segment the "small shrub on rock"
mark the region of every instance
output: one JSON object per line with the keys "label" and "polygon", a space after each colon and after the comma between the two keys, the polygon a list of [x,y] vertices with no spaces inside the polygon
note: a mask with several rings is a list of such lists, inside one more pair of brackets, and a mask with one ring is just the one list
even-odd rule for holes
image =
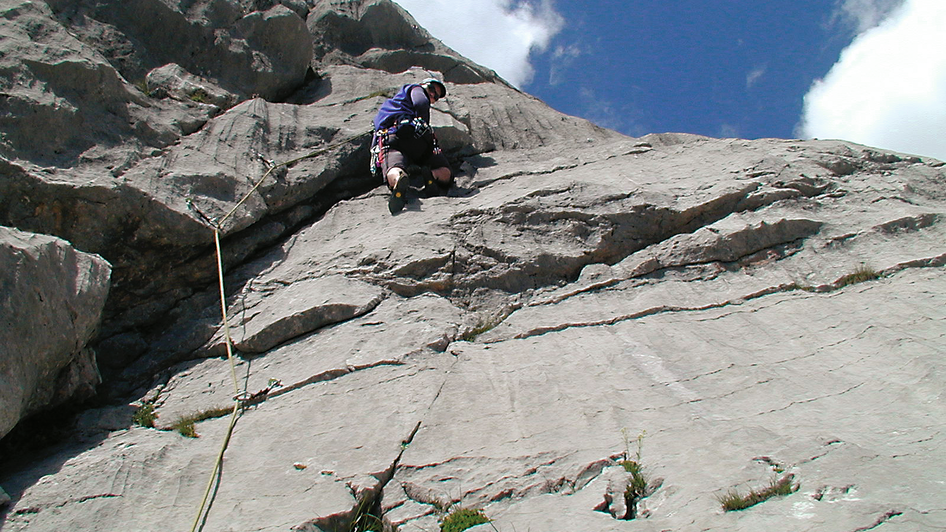
{"label": "small shrub on rock", "polygon": [[847,286],[880,278],[881,274],[869,266],[861,265],[854,272],[843,277],[837,281],[838,287],[841,288]]}
{"label": "small shrub on rock", "polygon": [[477,510],[466,508],[459,508],[448,515],[443,521],[441,525],[441,532],[459,532],[480,524],[489,523],[490,519],[485,514],[482,510]]}
{"label": "small shrub on rock", "polygon": [[759,490],[754,489],[744,495],[735,490],[731,490],[724,495],[717,497],[725,512],[742,510],[750,507],[776,496],[785,496],[790,494],[799,489],[799,485],[793,482],[793,475],[789,474],[779,479],[774,479],[766,488]]}
{"label": "small shrub on rock", "polygon": [[153,428],[157,417],[154,410],[154,405],[150,403],[146,403],[139,407],[133,415],[132,420],[136,425],[148,428]]}

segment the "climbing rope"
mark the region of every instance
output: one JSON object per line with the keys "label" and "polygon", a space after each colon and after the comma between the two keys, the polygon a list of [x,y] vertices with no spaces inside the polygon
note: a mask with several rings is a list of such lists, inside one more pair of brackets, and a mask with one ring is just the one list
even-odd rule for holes
{"label": "climbing rope", "polygon": [[303,156],[278,164],[268,161],[259,154],[257,155],[269,168],[259,180],[229,212],[217,221],[210,219],[195,206],[189,197],[185,203],[206,222],[213,227],[221,307],[226,349],[234,392],[234,405],[230,419],[230,423],[217,456],[190,532],[195,532],[198,528],[207,508],[207,503],[218,475],[224,454],[227,448],[240,413],[247,397],[245,392],[241,392],[236,374],[236,365],[234,361],[226,301],[220,238],[221,229],[226,221],[254,194],[270,174],[280,167],[291,166],[303,160],[316,157],[340,146],[351,142],[369,133],[359,133]]}

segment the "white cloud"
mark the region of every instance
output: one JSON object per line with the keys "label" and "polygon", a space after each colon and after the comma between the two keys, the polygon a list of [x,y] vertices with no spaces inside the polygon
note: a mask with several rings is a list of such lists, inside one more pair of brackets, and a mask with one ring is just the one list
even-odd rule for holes
{"label": "white cloud", "polygon": [[723,123],[719,125],[718,136],[721,138],[740,138],[739,130],[736,126],[727,123]]}
{"label": "white cloud", "polygon": [[587,53],[580,45],[573,44],[566,46],[558,46],[552,54],[550,67],[549,80],[550,85],[555,86],[567,81],[567,72],[569,68],[578,58]]}
{"label": "white cloud", "polygon": [[908,0],[879,25],[856,37],[824,79],[815,81],[804,99],[804,109],[799,131],[803,137],[838,138],[872,146],[933,157],[946,160],[946,29],[946,3],[942,0]]}
{"label": "white cloud", "polygon": [[765,74],[767,70],[767,65],[762,65],[755,68],[748,73],[746,77],[746,88],[748,89],[753,87]]}
{"label": "white cloud", "polygon": [[834,18],[843,20],[853,28],[856,34],[862,33],[878,25],[889,16],[892,12],[903,4],[905,0],[837,0],[838,5]]}
{"label": "white cloud", "polygon": [[420,24],[439,40],[473,61],[494,70],[504,79],[518,88],[530,81],[534,73],[530,60],[530,53],[544,51],[553,37],[563,26],[564,20],[555,10],[550,0],[486,0],[470,1],[442,0],[397,0]]}
{"label": "white cloud", "polygon": [[602,93],[599,88],[579,85],[577,102],[581,102],[577,114],[599,126],[621,132],[627,135],[640,137],[653,131],[643,125],[643,113],[630,102],[623,100],[611,100],[606,90]]}

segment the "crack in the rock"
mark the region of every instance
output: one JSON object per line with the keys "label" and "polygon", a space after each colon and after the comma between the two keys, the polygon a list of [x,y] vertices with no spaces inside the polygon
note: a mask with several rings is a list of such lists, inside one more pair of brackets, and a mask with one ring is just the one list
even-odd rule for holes
{"label": "crack in the rock", "polygon": [[[641,412],[648,411],[654,412],[672,409],[687,405],[691,406],[703,403],[714,401],[738,394],[747,390],[753,387],[770,383],[776,380],[775,378],[771,378],[761,380],[749,385],[732,390],[723,394],[710,397],[699,397],[678,402],[670,405],[646,407],[640,409]],[[765,411],[754,412],[743,416],[730,418],[733,420],[742,419],[748,419],[753,417],[771,414],[775,412],[783,411],[800,404],[810,403],[833,397],[837,397],[845,394],[864,385],[864,383],[860,383],[842,391],[817,397],[809,398],[804,400],[792,401],[781,407]],[[684,380],[667,383],[661,382],[655,383],[651,386],[659,386],[663,387],[672,384],[678,384]]]}
{"label": "crack in the rock", "polygon": [[[800,290],[817,293],[826,293],[835,292],[845,288],[842,278],[830,284],[808,287],[803,287],[793,282],[767,287],[744,296],[705,305],[688,307],[669,305],[661,305],[631,313],[600,320],[585,322],[570,322],[535,328],[511,337],[515,339],[523,339],[555,332],[560,332],[573,328],[597,327],[614,325],[621,322],[640,319],[660,314],[675,312],[698,312],[740,305],[746,302],[773,294],[790,293]],[[946,254],[902,263],[880,271],[881,276],[888,276],[901,271],[916,268],[939,267],[946,264]],[[557,303],[570,297],[633,279],[634,278],[607,280],[595,285],[580,289],[561,298],[553,298],[530,304],[532,306]],[[674,266],[666,269],[676,269],[717,263],[712,261],[705,264],[694,263],[683,266]],[[487,342],[491,343],[503,341],[502,338]]]}
{"label": "crack in the rock", "polygon": [[[702,267],[715,265],[722,268],[715,272],[690,280],[703,282],[714,279],[724,270],[727,265],[735,264],[744,259],[756,255],[765,250],[761,250],[744,256],[732,262],[721,262],[717,260],[710,260],[703,262],[693,262],[682,264],[650,268],[651,265],[660,265],[655,257],[635,267],[627,276],[618,276],[600,281],[577,289],[542,300],[529,302],[528,307],[557,304],[571,297],[604,289],[626,282],[635,280],[647,275],[652,275],[667,271],[678,271],[690,268]],[[782,291],[781,286],[793,287],[793,283],[776,287],[770,287],[749,294],[735,301],[751,299]],[[779,244],[770,249],[783,246],[787,244]]]}
{"label": "crack in the rock", "polygon": [[[482,496],[483,500],[493,502],[509,499],[520,499],[536,494],[573,493],[583,489],[602,474],[607,467],[615,465],[616,459],[622,455],[614,455],[607,458],[595,461],[581,468],[573,477],[569,475],[555,475],[549,479],[541,469],[551,467],[572,453],[561,455],[548,453],[534,457],[543,462],[531,465],[519,473],[510,473],[474,488],[466,490],[454,497],[450,497],[446,500],[436,495],[435,491],[405,480],[402,485],[406,499],[419,504],[431,506],[432,510],[417,517],[430,515],[470,497]],[[458,456],[439,462],[413,466],[402,466],[402,470],[421,471],[425,469],[442,467],[453,463],[486,458],[480,457]]]}
{"label": "crack in the rock", "polygon": [[[570,297],[607,288],[628,281],[650,275],[656,275],[663,271],[678,270],[695,267],[718,265],[723,270],[728,270],[738,266],[747,267],[743,262],[750,261],[762,254],[766,254],[766,261],[782,259],[797,252],[805,236],[801,236],[790,240],[783,241],[779,240],[770,242],[762,248],[753,247],[743,250],[740,255],[727,257],[708,257],[704,260],[684,262],[663,261],[656,256],[640,261],[633,269],[582,287],[538,301],[530,302],[529,306],[553,304],[560,302]],[[784,221],[773,224],[761,224],[758,229],[769,227],[776,227]],[[707,280],[705,276],[700,278],[701,282]],[[755,294],[748,294],[748,298],[755,297]],[[750,231],[757,229],[749,227]]]}
{"label": "crack in the rock", "polygon": [[265,401],[300,389],[313,384],[334,380],[356,372],[386,366],[402,366],[406,364],[402,361],[398,360],[382,360],[376,362],[360,365],[350,365],[343,368],[337,368],[324,371],[299,382],[278,388],[268,393],[264,399],[260,403]]}
{"label": "crack in the rock", "polygon": [[300,529],[306,529],[310,526],[314,526],[316,530],[324,530],[328,532],[347,532],[355,530],[375,530],[376,524],[387,530],[383,522],[383,517],[381,501],[385,487],[394,477],[404,453],[415,437],[423,421],[417,421],[408,435],[401,440],[399,452],[389,466],[382,471],[369,474],[378,481],[375,485],[368,487],[355,486],[350,481],[347,486],[354,501],[353,507],[347,511],[325,517],[319,517],[300,525]]}
{"label": "crack in the rock", "polygon": [[521,170],[491,178],[473,182],[471,186],[477,188],[481,188],[502,181],[506,181],[520,177],[527,176],[537,176],[548,175],[560,171],[573,169],[586,164],[592,164],[592,162],[586,162],[584,163],[575,163],[556,166],[546,170]]}
{"label": "crack in the rock", "polygon": [[879,527],[887,522],[893,518],[899,516],[903,514],[903,512],[899,510],[889,510],[889,511],[877,518],[877,520],[871,525],[854,529],[853,532],[864,532],[875,529]]}
{"label": "crack in the rock", "polygon": [[722,394],[709,397],[701,397],[689,400],[682,404],[693,404],[703,402],[714,401],[733,396],[751,389],[755,387],[771,383],[777,379],[774,378],[766,378],[738,388]]}
{"label": "crack in the rock", "polygon": [[[640,319],[660,314],[675,312],[699,312],[736,305],[740,305],[750,300],[777,293],[793,291],[797,289],[793,284],[786,284],[760,290],[756,292],[737,298],[700,306],[689,306],[661,305],[641,310],[633,313],[620,315],[605,319],[587,322],[571,322],[550,326],[538,327],[516,335],[512,339],[524,339],[549,333],[558,332],[573,328],[597,327],[614,325],[621,322]],[[492,342],[503,341],[499,339]]]}
{"label": "crack in the rock", "polygon": [[743,419],[755,416],[767,415],[772,413],[786,410],[797,405],[810,403],[833,397],[839,397],[863,386],[866,383],[860,383],[835,393],[827,394],[802,400],[795,400],[791,401],[786,405],[766,411],[757,412],[751,416],[743,416]]}
{"label": "crack in the rock", "polygon": [[103,493],[99,494],[89,495],[69,499],[56,503],[49,504],[18,509],[13,511],[13,515],[28,515],[41,513],[44,510],[56,508],[63,508],[71,504],[79,504],[93,500],[119,498],[123,496],[119,494],[109,493]]}
{"label": "crack in the rock", "polygon": [[[380,476],[374,475],[379,481],[379,485],[367,503],[364,498],[360,501],[355,497],[357,503],[353,511],[355,520],[359,518],[357,514],[359,507],[370,507],[374,517],[383,524],[384,514],[393,510],[397,505],[384,511],[381,500],[385,488],[401,468],[400,461],[408,448],[413,442],[423,422],[423,418],[427,415],[423,415],[406,438],[402,439],[400,443],[400,450],[389,468],[382,472]],[[440,397],[450,376],[450,369],[459,362],[455,360],[444,373],[443,379],[436,393],[425,411],[429,414]],[[349,528],[339,528],[336,530],[343,531],[354,530],[355,521]]]}
{"label": "crack in the rock", "polygon": [[799,465],[808,463],[816,461],[826,456],[831,453],[836,445],[842,445],[846,442],[840,440],[834,439],[824,443],[824,450],[820,454],[816,454],[805,459],[800,460],[798,463]]}
{"label": "crack in the rock", "polygon": [[674,384],[680,384],[689,382],[693,382],[699,379],[719,374],[737,367],[736,363],[732,363],[725,367],[718,368],[714,370],[702,373],[688,377],[679,379],[666,383],[667,385]]}

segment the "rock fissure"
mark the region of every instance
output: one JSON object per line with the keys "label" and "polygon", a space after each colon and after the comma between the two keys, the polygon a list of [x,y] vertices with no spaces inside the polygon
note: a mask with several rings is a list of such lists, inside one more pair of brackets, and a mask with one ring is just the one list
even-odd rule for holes
{"label": "rock fissure", "polygon": [[864,532],[876,529],[896,517],[903,515],[903,511],[899,510],[889,510],[878,518],[873,524],[866,526],[854,529],[853,532]]}
{"label": "rock fissure", "polygon": [[[486,215],[508,225],[518,227],[510,236],[523,236],[524,231],[536,228],[535,238],[557,224],[577,224],[581,229],[573,229],[576,233],[582,235],[576,243],[582,251],[570,257],[556,256],[551,269],[544,264],[547,260],[540,255],[523,264],[520,257],[497,248],[474,243],[483,238],[483,234],[474,228],[484,226],[482,221],[473,223],[471,229],[463,233],[465,246],[473,252],[471,256],[483,256],[512,267],[497,276],[498,271],[491,276],[497,280],[492,286],[500,287],[521,275],[529,276],[534,288],[574,281],[581,269],[595,263],[614,264],[649,246],[653,242],[670,244],[675,236],[695,233],[694,220],[700,220],[698,227],[705,227],[729,215],[732,209],[719,209],[705,206],[675,213],[671,211],[644,207],[640,214],[651,212],[651,219],[636,222],[609,215],[592,215],[574,211],[552,211],[539,214],[534,205],[520,203]],[[774,250],[781,246],[797,245],[821,227],[821,222],[806,220],[783,220],[772,224],[762,223],[757,227],[719,237],[715,247],[699,250],[699,254],[710,256],[688,261],[673,260],[641,270],[642,262],[628,278],[639,276],[673,266],[679,267],[717,262],[734,262],[769,249]],[[638,238],[629,238],[620,228],[653,225],[656,220],[658,226],[668,225],[675,229],[658,236],[642,235]],[[470,271],[484,270],[491,273],[497,265],[486,263]],[[732,203],[742,193],[734,193],[720,203]],[[464,282],[461,276],[454,282],[454,286],[464,286]],[[539,265],[534,273],[529,270],[530,263]],[[455,219],[454,224],[465,225],[464,219]],[[667,253],[678,253],[675,249],[668,248]],[[604,281],[599,286],[605,286],[609,281]]]}
{"label": "rock fissure", "polygon": [[18,515],[24,515],[39,514],[45,511],[55,509],[61,509],[71,505],[84,503],[90,501],[102,499],[113,499],[123,497],[119,494],[109,493],[102,493],[98,494],[88,495],[68,499],[63,501],[53,502],[43,506],[33,506],[14,511]]}
{"label": "rock fissure", "polygon": [[310,385],[335,380],[352,374],[356,372],[388,366],[402,366],[406,364],[402,361],[398,360],[382,360],[368,364],[331,369],[312,376],[299,382],[283,386],[269,393],[267,399],[274,398],[292,392],[299,390]]}
{"label": "rock fissure", "polygon": [[842,390],[835,393],[826,394],[801,400],[792,400],[785,405],[778,408],[758,412],[752,415],[755,416],[760,416],[773,414],[773,413],[786,410],[801,405],[821,401],[830,398],[834,398],[842,396],[862,387],[866,384],[862,382]]}
{"label": "rock fissure", "polygon": [[[474,487],[463,487],[461,491],[452,497],[442,493],[438,494],[438,489],[415,483],[405,478],[400,479],[400,492],[405,499],[429,508],[417,514],[415,520],[428,515],[445,513],[445,509],[467,500],[492,502],[523,500],[534,496],[561,493],[572,495],[585,488],[601,475],[609,467],[614,465],[614,458],[598,460],[578,469],[576,474],[564,473],[558,465],[566,456],[556,456],[543,461],[542,457],[536,457],[541,463],[535,465],[531,457],[521,457],[516,461],[522,463],[523,470],[507,474],[495,479],[483,479],[482,483]],[[432,474],[442,482],[456,480],[447,473],[436,473],[442,468],[461,467],[465,464],[487,463],[490,458],[463,456],[449,459],[442,462],[411,466],[403,466],[395,476],[413,478],[424,470],[433,469]],[[406,502],[398,502],[387,509],[390,513]]]}
{"label": "rock fissure", "polygon": [[574,328],[583,328],[615,325],[621,322],[636,320],[661,314],[669,313],[700,312],[709,310],[742,305],[750,300],[762,298],[766,296],[780,293],[797,291],[798,287],[793,284],[787,284],[774,287],[769,287],[752,293],[742,297],[730,299],[720,302],[696,306],[690,306],[660,305],[643,309],[633,313],[620,315],[605,319],[585,322],[571,322],[539,327],[515,335],[514,339],[523,339],[555,332],[560,332]]}
{"label": "rock fissure", "polygon": [[[704,261],[680,262],[676,263],[663,261],[654,256],[633,262],[633,267],[620,266],[611,270],[621,273],[602,280],[590,283],[582,287],[564,291],[557,295],[528,302],[527,306],[555,305],[576,296],[610,288],[623,283],[648,276],[655,276],[665,271],[673,271],[695,267],[717,265],[717,270],[713,272],[703,273],[693,278],[690,282],[705,282],[717,277],[722,271],[750,267],[755,262],[754,258],[760,255],[766,256],[763,260],[768,262],[785,258],[797,252],[797,244],[801,244],[802,238],[794,241],[776,243],[766,248],[751,250],[729,262],[712,259]],[[778,292],[799,289],[798,283],[788,283],[765,288],[746,295],[743,299],[752,299]],[[818,291],[818,287],[813,287],[813,291]],[[648,254],[645,249],[642,254]]]}
{"label": "rock fissure", "polygon": [[304,530],[316,530],[328,532],[349,532],[353,530],[376,530],[375,527],[384,526],[384,514],[382,504],[382,500],[385,488],[394,477],[404,453],[411,443],[422,425],[422,421],[418,421],[407,435],[400,442],[400,449],[391,463],[382,471],[366,475],[372,479],[365,485],[365,478],[361,477],[345,482],[354,504],[349,510],[307,521],[295,529]]}
{"label": "rock fissure", "polygon": [[[568,329],[614,325],[621,322],[635,320],[665,313],[684,312],[696,312],[742,305],[748,301],[762,298],[771,295],[796,292],[800,290],[805,292],[826,293],[836,292],[846,287],[847,283],[841,278],[832,283],[815,286],[804,286],[794,282],[768,287],[749,293],[744,296],[706,305],[689,307],[662,305],[641,310],[634,313],[617,316],[605,319],[585,322],[571,322],[540,327],[515,335],[516,340],[555,332],[561,332]],[[551,298],[529,302],[526,306],[531,307],[561,303],[569,298],[612,287],[633,279],[632,276],[627,278],[615,278],[604,281]],[[884,276],[911,268],[939,267],[946,263],[946,254],[935,257],[911,261],[894,266],[883,271]],[[667,266],[666,270],[713,264],[717,261],[705,263],[692,263],[681,266]],[[660,269],[646,272],[650,274],[660,272]],[[717,320],[724,316],[717,316],[709,319]],[[705,277],[694,280],[705,281]],[[503,340],[491,340],[490,342]]]}

